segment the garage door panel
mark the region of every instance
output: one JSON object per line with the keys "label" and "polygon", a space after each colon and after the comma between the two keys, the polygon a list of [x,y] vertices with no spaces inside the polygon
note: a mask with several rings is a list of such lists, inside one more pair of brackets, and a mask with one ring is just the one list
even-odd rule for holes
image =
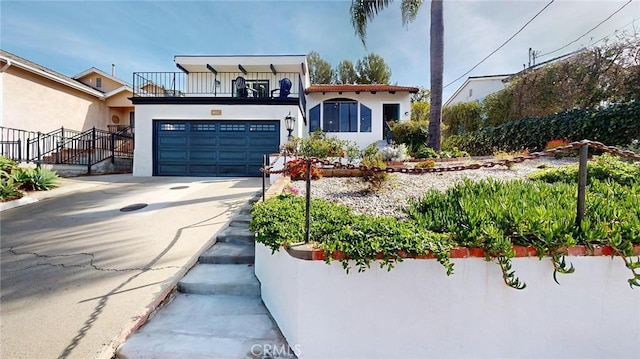
{"label": "garage door panel", "polygon": [[158,144],[162,146],[184,146],[188,144],[188,138],[184,136],[164,136],[159,138]]}
{"label": "garage door panel", "polygon": [[248,159],[247,152],[242,149],[243,150],[233,151],[219,151],[219,158],[217,158],[221,161],[245,161]]}
{"label": "garage door panel", "polygon": [[228,135],[222,136],[219,139],[219,145],[220,147],[231,146],[243,147],[249,145],[248,140],[242,133],[242,137],[226,136]]}
{"label": "garage door panel", "polygon": [[192,160],[204,160],[213,161],[217,159],[217,156],[218,152],[214,151],[203,151],[191,150],[189,158]]}
{"label": "garage door panel", "polygon": [[218,138],[211,136],[203,136],[199,133],[198,136],[194,136],[190,138],[190,146],[217,146],[219,145],[218,140]]}
{"label": "garage door panel", "polygon": [[279,132],[280,126],[278,121],[202,121],[156,120],[154,124],[154,144],[155,148],[154,163],[154,175],[197,176],[261,176],[262,156],[268,153],[277,153],[279,148]]}
{"label": "garage door panel", "polygon": [[164,160],[187,160],[188,158],[188,152],[186,151],[163,151],[158,154],[159,159]]}
{"label": "garage door panel", "polygon": [[213,164],[208,164],[210,165],[189,165],[189,173],[192,175],[206,175],[211,173],[215,173],[217,170],[217,165]]}

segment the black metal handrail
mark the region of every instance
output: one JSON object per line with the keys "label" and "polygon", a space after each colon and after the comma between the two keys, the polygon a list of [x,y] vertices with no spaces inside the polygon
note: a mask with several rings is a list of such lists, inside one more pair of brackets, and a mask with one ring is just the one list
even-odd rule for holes
{"label": "black metal handrail", "polygon": [[37,137],[37,132],[24,130],[5,127],[0,126],[0,155],[4,156],[12,160],[20,162],[26,160],[27,152],[27,142],[29,138]]}
{"label": "black metal handrail", "polygon": [[301,82],[300,74],[296,72],[280,72],[276,73],[268,72],[220,72],[216,73],[210,72],[192,72],[188,73],[180,72],[134,72],[133,77],[133,90],[134,97],[184,97],[195,96],[218,97],[241,97],[235,82],[238,77],[244,78],[247,90],[247,98],[275,98],[279,97],[279,91],[273,91],[279,88],[279,81],[287,77],[292,83],[288,98],[302,98],[304,86]]}
{"label": "black metal handrail", "polygon": [[39,164],[42,156],[46,156],[61,149],[60,144],[64,144],[66,139],[82,134],[80,131],[72,130],[61,127],[61,128],[44,134],[40,132],[36,133],[35,137],[27,139],[26,146],[26,161],[38,161]]}
{"label": "black metal handrail", "polygon": [[108,159],[113,163],[116,157],[125,158],[133,158],[133,152],[134,140],[132,135],[120,132],[111,132],[97,129],[95,127],[76,136],[70,138],[59,144],[60,150],[55,153],[55,163],[60,164],[82,164],[88,166],[88,172],[91,173],[91,166]]}

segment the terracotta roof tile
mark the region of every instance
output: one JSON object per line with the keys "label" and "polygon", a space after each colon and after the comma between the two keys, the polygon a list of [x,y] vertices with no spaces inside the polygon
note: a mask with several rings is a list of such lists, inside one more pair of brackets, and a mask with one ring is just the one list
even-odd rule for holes
{"label": "terracotta roof tile", "polygon": [[416,87],[399,86],[384,84],[314,84],[305,90],[305,94],[323,92],[404,92],[417,93],[420,89]]}

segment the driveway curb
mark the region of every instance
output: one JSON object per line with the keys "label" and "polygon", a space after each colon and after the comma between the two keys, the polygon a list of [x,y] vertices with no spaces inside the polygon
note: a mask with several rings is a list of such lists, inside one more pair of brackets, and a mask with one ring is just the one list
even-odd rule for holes
{"label": "driveway curb", "polygon": [[34,203],[38,201],[38,199],[31,197],[26,196],[19,199],[5,202],[0,202],[0,212],[10,209],[33,203]]}

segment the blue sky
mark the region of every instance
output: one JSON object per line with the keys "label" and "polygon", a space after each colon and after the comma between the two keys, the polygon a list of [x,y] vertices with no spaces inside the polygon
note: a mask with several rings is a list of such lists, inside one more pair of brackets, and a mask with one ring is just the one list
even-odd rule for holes
{"label": "blue sky", "polygon": [[[344,59],[355,61],[372,52],[381,55],[391,67],[393,84],[429,87],[429,4],[426,0],[416,20],[407,27],[402,26],[398,0],[369,24],[367,48],[363,46],[353,31],[349,15],[350,0],[320,1],[307,0],[285,1],[0,1],[0,48],[72,77],[93,66],[110,73],[112,63],[117,65],[116,76],[130,83],[135,71],[176,71],[173,55],[306,54],[313,49],[334,66]],[[551,0],[527,1],[445,0],[445,85],[465,73],[514,34]],[[468,75],[444,89],[445,101],[470,76],[510,73],[521,70],[528,59],[529,46],[543,54],[559,48],[575,40],[628,2],[628,0],[574,1],[556,0],[511,41]],[[590,45],[617,30],[640,31],[640,0],[633,0],[627,6],[586,36],[560,51],[538,59],[542,61]]]}

